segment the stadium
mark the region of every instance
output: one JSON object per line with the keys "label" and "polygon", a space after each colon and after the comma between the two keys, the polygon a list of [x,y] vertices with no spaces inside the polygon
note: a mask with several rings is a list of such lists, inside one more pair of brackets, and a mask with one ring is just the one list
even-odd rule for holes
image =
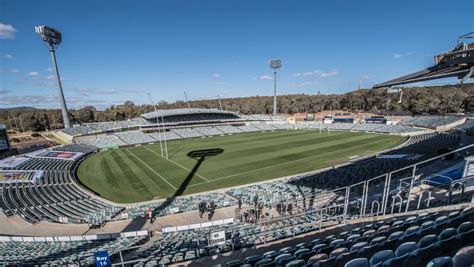
{"label": "stadium", "polygon": [[[35,30],[47,44],[52,55],[58,85],[62,119],[60,127],[41,130],[41,137],[49,141],[19,148],[21,136],[14,128],[24,128],[8,118],[0,126],[0,266],[135,266],[295,267],[320,266],[366,267],[373,266],[474,266],[474,118],[472,104],[463,101],[464,112],[437,114],[378,113],[353,109],[323,110],[293,114],[277,112],[276,76],[281,64],[281,60],[270,60],[269,65],[274,74],[273,113],[262,114],[224,109],[219,97],[220,108],[199,107],[196,101],[186,101],[186,107],[167,108],[154,102],[146,110],[131,117],[110,120],[81,122],[68,110],[54,54],[61,40],[61,32],[44,25]],[[387,98],[393,96],[403,103],[403,92],[410,93],[403,85],[452,77],[457,85],[474,92],[469,81],[474,74],[474,43],[466,41],[473,33],[459,37],[461,41],[452,50],[436,55],[434,65],[417,72],[374,85],[369,90],[382,90]],[[28,137],[28,142],[37,141]],[[422,86],[418,90],[428,90]]]}

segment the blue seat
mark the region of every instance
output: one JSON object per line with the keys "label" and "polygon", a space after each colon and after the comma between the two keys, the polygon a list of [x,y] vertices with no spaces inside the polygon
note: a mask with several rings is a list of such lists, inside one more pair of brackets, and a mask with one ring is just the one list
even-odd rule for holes
{"label": "blue seat", "polygon": [[252,255],[250,256],[249,256],[244,259],[244,263],[248,264],[252,264],[253,265],[257,262],[262,259],[262,257],[258,255]]}
{"label": "blue seat", "polygon": [[297,259],[298,258],[300,254],[308,252],[309,252],[311,251],[307,248],[303,248],[299,249],[293,253],[293,257],[294,255]]}
{"label": "blue seat", "polygon": [[275,266],[274,262],[270,258],[266,258],[261,260],[260,260],[256,262],[254,266],[257,267],[271,267]]}
{"label": "blue seat", "polygon": [[232,260],[227,262],[226,263],[226,267],[236,267],[241,265],[243,263],[239,260]]}
{"label": "blue seat", "polygon": [[427,246],[431,245],[437,241],[437,236],[432,234],[431,235],[427,235],[421,238],[417,244],[418,248],[423,248]]}
{"label": "blue seat", "polygon": [[436,224],[432,221],[427,221],[422,224],[417,232],[417,233],[419,236],[423,236],[428,235],[434,233],[433,228],[435,225]]}
{"label": "blue seat", "polygon": [[295,257],[288,253],[284,253],[276,257],[274,261],[277,267],[284,266],[289,262],[296,259]]}
{"label": "blue seat", "polygon": [[466,222],[464,222],[458,226],[457,231],[459,233],[470,232],[468,231],[474,230],[474,222],[470,221]]}
{"label": "blue seat", "polygon": [[297,249],[307,248],[309,245],[307,243],[303,242],[304,243],[300,243],[295,246]]}
{"label": "blue seat", "polygon": [[370,266],[368,260],[365,258],[357,258],[350,261],[345,264],[345,267],[368,267]]}
{"label": "blue seat", "polygon": [[457,231],[453,228],[447,228],[449,229],[444,229],[438,236],[438,240],[435,244],[435,248],[439,250],[441,253],[445,253],[454,249],[458,248],[458,244],[456,244],[456,237]]}
{"label": "blue seat", "polygon": [[334,258],[341,254],[349,252],[348,251],[348,249],[344,247],[340,248],[337,248],[332,251],[331,252],[329,256],[329,258],[333,258],[334,256]]}
{"label": "blue seat", "polygon": [[474,265],[474,246],[469,246],[471,247],[465,247],[461,249],[454,255],[452,259],[453,265],[454,267],[469,266],[470,266]]}
{"label": "blue seat", "polygon": [[286,267],[302,267],[306,265],[306,262],[305,261],[300,259],[295,259],[297,260],[293,260],[289,262],[284,265]]}
{"label": "blue seat", "polygon": [[444,257],[439,257],[432,260],[425,266],[429,267],[453,267],[451,258],[447,256],[442,256]]}
{"label": "blue seat", "polygon": [[358,251],[353,251],[349,252],[343,253],[337,256],[335,262],[335,266],[339,267],[343,267],[346,263],[355,258],[356,258],[357,252]]}
{"label": "blue seat", "polygon": [[331,257],[333,258],[328,258],[324,260],[321,260],[317,262],[314,265],[313,263],[313,267],[333,267],[335,264],[335,257]]}
{"label": "blue seat", "polygon": [[293,254],[297,249],[294,247],[287,247],[280,249],[279,252],[282,253],[286,253]]}
{"label": "blue seat", "polygon": [[375,253],[378,251],[378,246],[376,245],[369,246],[371,245],[367,246],[366,246],[358,250],[357,257],[360,258],[369,258]]}
{"label": "blue seat", "polygon": [[388,239],[384,236],[379,236],[375,238],[374,238],[370,241],[370,245],[377,245],[381,243],[382,243]]}
{"label": "blue seat", "polygon": [[328,244],[322,243],[315,245],[312,249],[312,251],[319,253],[319,251],[323,248],[329,247],[326,245]]}
{"label": "blue seat", "polygon": [[310,257],[307,261],[308,264],[313,264],[319,261],[324,260],[328,258],[327,254],[321,253],[317,254],[316,254]]}
{"label": "blue seat", "polygon": [[345,240],[343,239],[336,239],[332,241],[330,241],[332,242],[328,245],[333,248],[337,247],[337,245],[345,242]]}
{"label": "blue seat", "polygon": [[263,258],[268,258],[273,259],[277,256],[281,254],[275,251],[268,251],[263,254]]}
{"label": "blue seat", "polygon": [[353,234],[349,236],[346,238],[346,241],[350,241],[351,242],[357,238],[360,237],[360,234]]}
{"label": "blue seat", "polygon": [[405,264],[408,258],[410,252],[411,252],[417,249],[417,246],[415,242],[408,242],[400,245],[395,251],[395,257],[391,259],[389,259],[384,262],[383,262],[382,266],[387,267],[396,267],[405,266]]}
{"label": "blue seat", "polygon": [[394,257],[394,254],[392,250],[383,250],[374,254],[369,260],[370,266],[381,266],[383,262]]}
{"label": "blue seat", "polygon": [[437,236],[435,235],[427,235],[420,240],[417,245],[418,245],[418,249],[416,249],[409,254],[407,261],[410,264],[414,266],[419,266],[426,265],[426,261],[427,262],[433,257],[433,253],[434,249],[433,248],[436,241],[437,243]]}
{"label": "blue seat", "polygon": [[364,247],[370,245],[366,242],[359,242],[355,244],[350,248],[351,253],[353,251],[357,251],[363,248]]}
{"label": "blue seat", "polygon": [[384,249],[388,249],[392,250],[396,249],[396,246],[398,242],[398,240],[403,234],[403,232],[401,231],[397,231],[390,234],[386,241],[384,241],[382,245]]}

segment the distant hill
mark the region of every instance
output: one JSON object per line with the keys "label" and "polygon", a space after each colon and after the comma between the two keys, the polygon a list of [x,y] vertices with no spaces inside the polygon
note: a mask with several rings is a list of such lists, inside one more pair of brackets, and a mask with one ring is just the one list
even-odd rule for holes
{"label": "distant hill", "polygon": [[37,110],[37,108],[31,107],[26,107],[22,106],[20,107],[4,108],[0,108],[0,112],[9,111],[9,112],[20,111],[28,111]]}

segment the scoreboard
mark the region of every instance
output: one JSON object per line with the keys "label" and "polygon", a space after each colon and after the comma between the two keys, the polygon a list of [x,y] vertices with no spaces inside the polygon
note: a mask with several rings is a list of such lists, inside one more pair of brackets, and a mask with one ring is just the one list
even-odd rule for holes
{"label": "scoreboard", "polygon": [[7,130],[5,126],[0,124],[0,152],[7,151],[9,150],[10,146],[8,139],[7,132]]}

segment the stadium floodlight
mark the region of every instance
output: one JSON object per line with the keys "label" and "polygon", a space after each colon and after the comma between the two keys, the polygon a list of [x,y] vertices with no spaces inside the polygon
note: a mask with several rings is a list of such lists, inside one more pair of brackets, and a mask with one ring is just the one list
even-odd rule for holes
{"label": "stadium floodlight", "polygon": [[274,78],[274,90],[273,109],[273,116],[276,117],[277,109],[277,101],[276,97],[277,83],[276,76],[277,78],[277,71],[282,65],[281,60],[277,59],[273,59],[269,61],[269,65],[272,70],[273,70]]}
{"label": "stadium floodlight", "polygon": [[61,82],[58,69],[55,55],[55,51],[57,47],[62,41],[62,37],[61,33],[57,30],[47,26],[42,25],[40,26],[36,26],[35,29],[36,33],[47,43],[51,56],[55,72],[58,85],[58,91],[61,107],[64,124],[64,128],[70,128],[71,126],[68,114],[67,106],[66,104]]}

